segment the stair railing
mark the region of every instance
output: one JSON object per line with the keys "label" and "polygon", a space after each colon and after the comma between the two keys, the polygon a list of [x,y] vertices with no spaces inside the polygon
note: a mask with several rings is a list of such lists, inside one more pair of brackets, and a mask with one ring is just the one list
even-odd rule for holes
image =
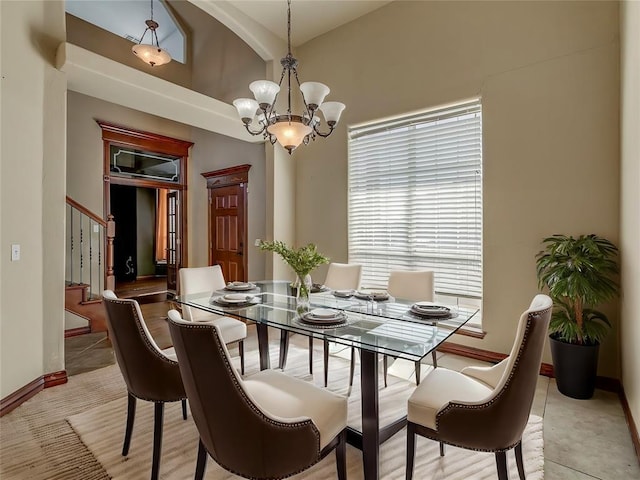
{"label": "stair railing", "polygon": [[67,205],[66,260],[65,280],[68,285],[88,284],[88,299],[94,299],[99,297],[104,288],[113,290],[115,286],[115,279],[113,267],[114,261],[113,241],[115,236],[115,223],[112,215],[105,220],[71,198],[67,196],[66,201]]}

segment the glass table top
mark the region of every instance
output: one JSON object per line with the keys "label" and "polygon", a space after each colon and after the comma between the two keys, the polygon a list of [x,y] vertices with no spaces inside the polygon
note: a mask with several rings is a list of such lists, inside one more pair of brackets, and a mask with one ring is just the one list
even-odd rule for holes
{"label": "glass table top", "polygon": [[[345,345],[413,360],[419,360],[441,344],[472,318],[479,310],[447,305],[451,311],[450,318],[424,318],[410,312],[414,302],[391,298],[385,301],[364,300],[355,297],[345,298],[335,297],[331,290],[310,294],[310,309],[330,309],[344,312],[343,322],[338,325],[320,326],[306,323],[297,310],[296,297],[289,295],[289,281],[262,281],[254,283],[256,288],[240,292],[223,290],[184,295],[175,299],[180,304],[218,314],[231,316],[268,325],[275,328],[331,341]],[[236,303],[222,305],[220,297],[231,294]]]}

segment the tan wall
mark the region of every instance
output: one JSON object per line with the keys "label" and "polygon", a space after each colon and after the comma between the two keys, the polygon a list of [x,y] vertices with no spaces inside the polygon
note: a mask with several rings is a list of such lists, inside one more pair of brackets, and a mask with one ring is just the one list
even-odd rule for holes
{"label": "tan wall", "polygon": [[[0,2],[1,65],[2,73],[1,94],[2,100],[0,150],[2,159],[0,163],[0,300],[0,399],[44,374],[64,368],[63,329],[64,256],[59,254],[48,257],[49,252],[64,253],[64,135],[65,111],[64,99],[66,84],[63,76],[53,66],[56,45],[64,40],[64,9],[61,1],[33,1],[29,2]],[[21,244],[22,256],[20,261],[10,263],[10,244]]]}
{"label": "tan wall", "polygon": [[176,13],[191,28],[190,43],[193,53],[191,89],[230,104],[235,98],[252,96],[248,86],[251,81],[265,78],[265,62],[245,43],[234,33],[214,18],[206,14],[198,7],[186,1],[174,1],[170,4]]}
{"label": "tan wall", "polygon": [[640,427],[640,350],[638,346],[640,342],[640,214],[640,137],[640,60],[640,46],[638,42],[640,35],[640,2],[626,1],[621,3],[621,103],[622,107],[621,118],[621,237],[623,294],[621,304],[621,332],[622,382],[630,409],[637,427]]}
{"label": "tan wall", "polygon": [[248,243],[244,251],[248,258],[248,278],[253,280],[265,279],[265,275],[263,254],[253,246],[255,238],[265,238],[266,218],[264,145],[258,144],[251,144],[199,129],[194,128],[192,138],[194,145],[191,150],[189,177],[189,249],[190,253],[189,266],[208,266],[208,194],[205,178],[200,174],[242,164],[250,164],[248,190],[248,229],[247,233]]}
{"label": "tan wall", "polygon": [[[540,250],[542,237],[555,233],[597,233],[617,242],[619,227],[619,143],[618,4],[614,2],[413,2],[397,1],[303,45],[298,51],[300,81],[321,81],[333,89],[328,99],[343,101],[347,106],[337,131],[327,139],[321,139],[304,148],[297,160],[296,243],[317,242],[320,250],[336,261],[347,261],[347,126],[481,95],[483,107],[484,217],[483,233],[484,285],[483,326],[488,335],[481,341],[456,336],[455,341],[494,351],[509,352],[518,316],[538,290],[535,274],[535,254]],[[617,330],[607,339],[601,353],[600,374],[618,378]],[[614,305],[610,310],[616,324],[618,315]],[[548,350],[543,361],[551,362]]]}

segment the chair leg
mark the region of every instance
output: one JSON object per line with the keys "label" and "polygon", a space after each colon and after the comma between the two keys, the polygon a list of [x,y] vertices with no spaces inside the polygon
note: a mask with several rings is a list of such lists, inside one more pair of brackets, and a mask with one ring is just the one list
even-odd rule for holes
{"label": "chair leg", "polygon": [[241,371],[241,375],[245,375],[245,365],[244,348],[244,344],[243,340],[238,341],[239,356],[240,354]]}
{"label": "chair leg", "polygon": [[434,369],[438,367],[437,360],[436,350],[432,350],[432,355],[433,365]]}
{"label": "chair leg", "polygon": [[525,473],[523,463],[522,449],[522,445],[521,441],[515,446],[514,451],[516,460],[517,468],[520,480],[525,480]]}
{"label": "chair leg", "polygon": [[407,438],[406,461],[406,480],[411,480],[413,476],[414,465],[415,449],[415,434],[413,424],[409,422],[407,425]]}
{"label": "chair leg", "polygon": [[197,480],[202,480],[205,473],[206,465],[208,454],[201,440],[199,440],[196,469],[194,479]]}
{"label": "chair leg", "polygon": [[351,387],[353,384],[354,375],[355,367],[355,353],[356,349],[353,347],[351,347],[351,358],[350,369],[349,386]]}
{"label": "chair leg", "polygon": [[421,374],[421,363],[420,361],[416,361],[415,364],[415,369],[416,385],[418,385],[420,384]]}
{"label": "chair leg", "polygon": [[152,464],[151,480],[156,480],[159,478],[160,460],[162,444],[163,422],[164,406],[164,402],[156,402],[154,412],[154,432]]}
{"label": "chair leg", "polygon": [[339,441],[336,447],[336,460],[337,472],[338,480],[346,480],[347,476],[346,467],[346,430],[343,430],[339,435]]}
{"label": "chair leg", "polygon": [[383,369],[384,385],[385,389],[387,387],[387,383],[388,365],[388,357],[389,356],[385,355],[383,357]]}
{"label": "chair leg", "polygon": [[181,403],[182,403],[182,415],[184,420],[188,419],[187,418],[187,406],[186,399],[183,399]]}
{"label": "chair leg", "polygon": [[445,444],[443,442],[439,442],[440,457],[441,456],[445,456]]}
{"label": "chair leg", "polygon": [[508,480],[508,473],[506,459],[506,452],[501,451],[499,452],[495,452],[497,470],[498,476],[498,480]]}
{"label": "chair leg", "polygon": [[313,357],[314,339],[310,335],[309,340],[309,372],[312,376],[313,374]]}
{"label": "chair leg", "polygon": [[122,452],[122,456],[126,456],[129,450],[133,427],[135,418],[136,404],[136,398],[130,393],[128,393],[128,402],[127,415],[125,435]]}
{"label": "chair leg", "polygon": [[323,344],[324,350],[323,354],[324,372],[324,384],[325,388],[327,387],[328,383],[328,372],[329,350],[329,342],[326,340],[324,340],[324,346]]}

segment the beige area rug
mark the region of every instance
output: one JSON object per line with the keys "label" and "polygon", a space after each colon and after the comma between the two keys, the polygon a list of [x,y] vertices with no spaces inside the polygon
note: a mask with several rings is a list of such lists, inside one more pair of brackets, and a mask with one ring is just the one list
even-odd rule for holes
{"label": "beige area rug", "polygon": [[[147,479],[150,473],[152,444],[153,408],[150,403],[139,401],[130,452],[126,458],[121,456],[126,414],[126,397],[122,396],[68,417],[69,424],[112,479]],[[420,437],[417,443],[415,480],[494,480],[496,476],[494,455],[447,447],[446,456],[440,458],[437,443]],[[198,441],[197,432],[190,417],[182,421],[180,403],[166,405],[161,466],[161,479],[193,479]],[[523,438],[524,462],[528,480],[541,480],[544,475],[543,440],[542,433],[543,423],[541,417],[531,416]],[[415,385],[390,375],[388,388],[380,390],[380,407],[382,426],[406,412],[406,401]],[[401,479],[405,476],[406,430],[402,431],[381,446],[380,479]],[[331,356],[329,388],[338,393],[349,394],[349,423],[357,426],[360,422],[360,400],[358,388],[348,389],[348,360]],[[315,378],[308,375],[307,350],[291,345],[286,373],[320,384],[322,369],[320,361],[314,366]],[[331,454],[316,466],[292,478],[319,479],[336,478],[335,455]],[[347,456],[348,479],[363,479],[361,452],[349,445]],[[209,459],[206,478],[210,480],[238,478],[220,468],[213,460]],[[247,374],[257,371],[257,352],[247,352]],[[511,451],[508,458],[511,479],[518,479],[514,457]],[[276,360],[276,349],[272,347],[272,366]],[[358,376],[353,385],[358,385]]]}

